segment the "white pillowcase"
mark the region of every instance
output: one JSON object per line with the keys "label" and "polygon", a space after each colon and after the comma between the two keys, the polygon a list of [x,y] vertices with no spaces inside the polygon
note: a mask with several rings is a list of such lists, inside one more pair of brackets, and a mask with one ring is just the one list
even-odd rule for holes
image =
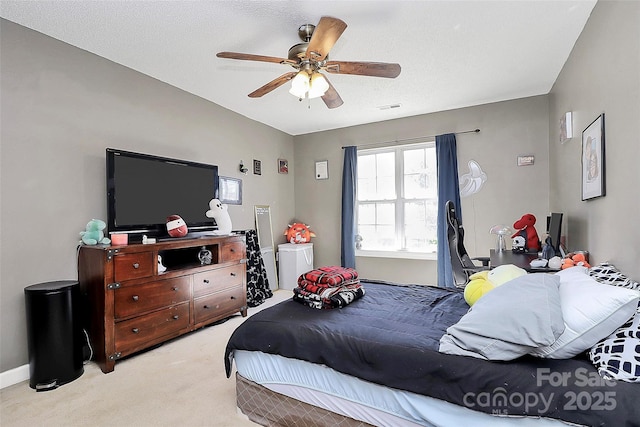
{"label": "white pillowcase", "polygon": [[589,276],[586,267],[571,267],[555,274],[560,277],[559,295],[562,314],[565,325],[565,330],[553,344],[533,349],[530,354],[541,357],[559,359],[571,358],[589,349],[598,342],[609,335],[623,324],[635,313],[640,296],[640,292],[634,290],[601,284]]}

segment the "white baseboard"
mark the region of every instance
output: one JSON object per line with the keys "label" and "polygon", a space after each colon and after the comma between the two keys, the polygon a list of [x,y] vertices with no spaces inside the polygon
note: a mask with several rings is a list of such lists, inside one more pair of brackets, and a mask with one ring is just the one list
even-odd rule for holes
{"label": "white baseboard", "polygon": [[0,389],[2,389],[10,386],[24,381],[29,380],[29,366],[30,365],[26,364],[19,367],[0,373]]}

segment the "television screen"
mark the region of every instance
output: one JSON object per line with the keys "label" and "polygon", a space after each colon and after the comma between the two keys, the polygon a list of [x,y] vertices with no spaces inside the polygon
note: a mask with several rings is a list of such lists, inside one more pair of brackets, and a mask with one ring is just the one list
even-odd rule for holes
{"label": "television screen", "polygon": [[108,226],[110,232],[122,232],[145,233],[155,236],[166,235],[166,224],[168,215],[179,215],[185,222],[191,231],[214,230],[214,220],[205,216],[210,200],[216,196],[218,181],[218,166],[110,149],[106,149]]}

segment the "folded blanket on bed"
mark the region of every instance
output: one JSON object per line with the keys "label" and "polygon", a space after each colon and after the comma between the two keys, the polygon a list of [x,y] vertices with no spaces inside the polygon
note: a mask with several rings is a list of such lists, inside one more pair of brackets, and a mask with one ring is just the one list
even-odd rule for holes
{"label": "folded blanket on bed", "polygon": [[354,282],[358,279],[358,274],[355,269],[338,266],[326,266],[311,270],[301,275],[298,279],[298,284],[310,282],[318,286],[330,287],[334,287]]}
{"label": "folded blanket on bed", "polygon": [[[310,291],[305,287],[298,287],[293,289],[293,300],[306,305],[312,308],[321,309],[326,309],[341,308],[362,297],[365,293],[364,287],[358,282],[331,288],[325,287],[319,292]],[[312,284],[307,287],[314,287]],[[320,288],[315,287],[317,291]]]}

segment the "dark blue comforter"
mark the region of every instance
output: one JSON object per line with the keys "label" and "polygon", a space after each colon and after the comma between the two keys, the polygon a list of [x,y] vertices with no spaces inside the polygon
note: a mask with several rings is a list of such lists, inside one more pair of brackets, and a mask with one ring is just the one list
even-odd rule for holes
{"label": "dark blue comforter", "polygon": [[225,355],[226,374],[230,375],[234,349],[258,351],[325,365],[337,371],[379,384],[444,400],[474,410],[497,415],[549,417],[584,425],[603,426],[640,426],[640,385],[621,382],[604,382],[587,358],[556,360],[525,357],[509,362],[492,362],[469,357],[442,354],[438,352],[440,337],[469,310],[461,291],[415,285],[402,285],[362,280],[367,295],[342,309],[326,310],[313,309],[293,301],[286,301],[253,315],[237,328],[229,340]]}

